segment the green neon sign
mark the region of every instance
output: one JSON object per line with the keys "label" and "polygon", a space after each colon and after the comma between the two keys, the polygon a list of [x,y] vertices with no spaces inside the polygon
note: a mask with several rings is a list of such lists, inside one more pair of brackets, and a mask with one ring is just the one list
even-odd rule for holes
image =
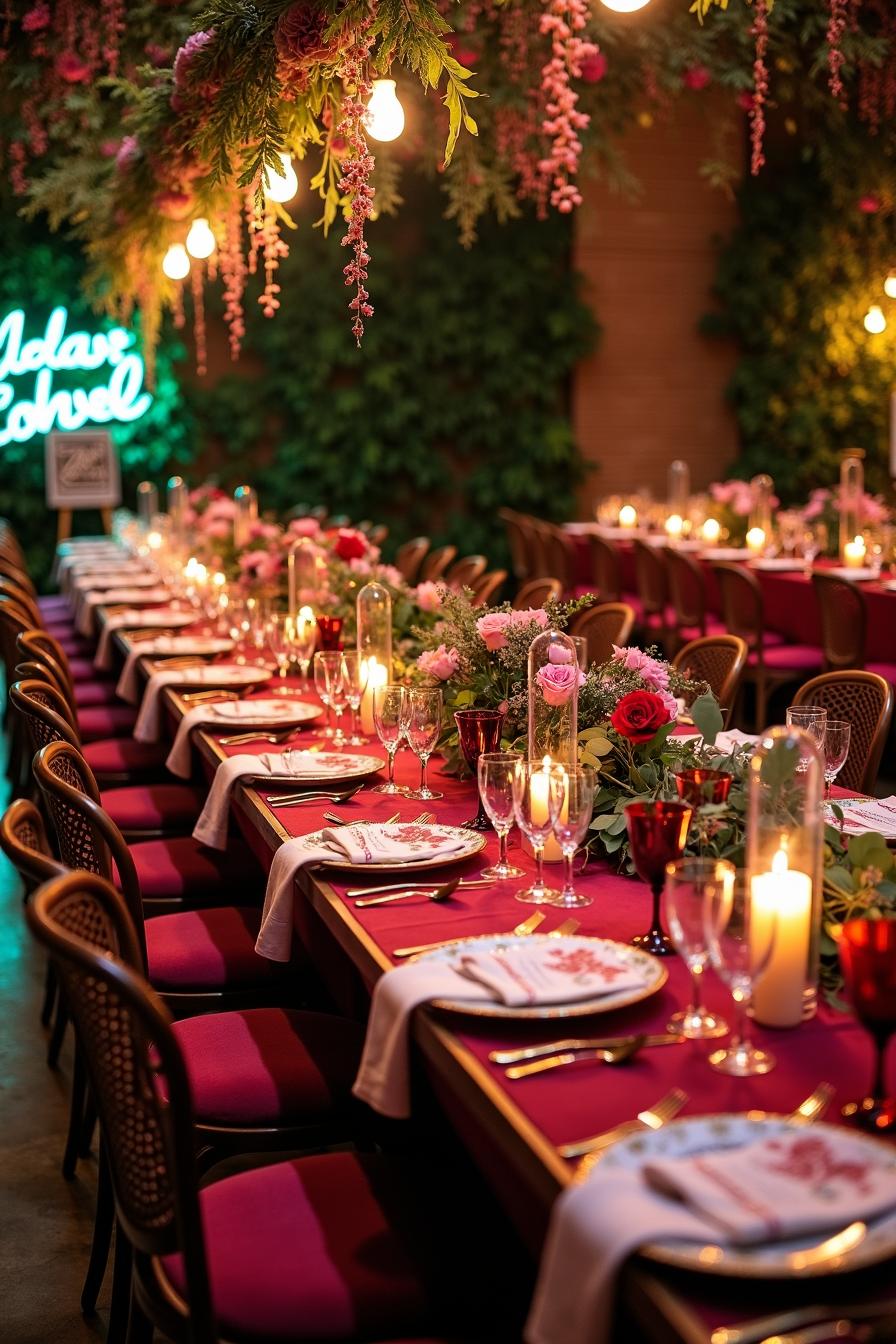
{"label": "green neon sign", "polygon": [[[64,306],[53,309],[42,336],[25,340],[25,312],[21,309],[12,310],[0,323],[0,446],[13,442],[21,443],[54,430],[73,431],[91,423],[132,422],[144,415],[152,403],[152,396],[143,390],[144,364],[140,355],[130,349],[136,338],[121,326],[90,334],[83,331],[66,332],[68,314]],[[64,387],[54,385],[56,374],[96,373],[104,368],[109,371],[104,381],[90,379],[88,386],[78,385],[78,379],[64,378]],[[21,379],[33,379],[26,390],[22,386]]]}

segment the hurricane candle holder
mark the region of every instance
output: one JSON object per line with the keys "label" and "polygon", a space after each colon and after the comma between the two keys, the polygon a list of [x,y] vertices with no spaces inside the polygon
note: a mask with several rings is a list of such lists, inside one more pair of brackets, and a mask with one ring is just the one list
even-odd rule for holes
{"label": "hurricane candle holder", "polygon": [[166,488],[166,507],[169,520],[169,530],[172,541],[179,546],[185,539],[185,518],[187,502],[187,487],[183,477],[176,475],[169,478]]}
{"label": "hurricane candle holder", "polygon": [[156,487],[152,482],[143,481],[138,484],[136,492],[137,508],[137,514],[142,532],[150,530],[154,516],[158,513],[158,492]]}
{"label": "hurricane candle holder", "polygon": [[751,531],[758,528],[764,532],[766,541],[771,538],[773,522],[772,502],[774,489],[774,483],[772,477],[763,473],[752,478],[751,483],[753,498],[753,505],[749,518],[749,526]]}
{"label": "hurricane candle holder", "polygon": [[[579,688],[585,679],[579,665],[576,646],[571,637],[555,630],[549,630],[537,635],[530,645],[528,659],[528,760],[547,762],[548,772],[554,764],[573,769],[577,764],[577,709]],[[549,834],[544,846],[543,861],[558,863],[563,861],[562,851],[555,837]]]}
{"label": "hurricane candle holder", "polygon": [[855,450],[851,450],[842,458],[840,470],[839,509],[839,529],[838,548],[841,563],[858,568],[865,563],[865,548],[862,530],[861,502],[864,491],[864,469],[860,454]]}
{"label": "hurricane candle holder", "polygon": [[775,922],[776,932],[767,967],[755,990],[752,1015],[764,1026],[794,1027],[816,1011],[821,922],[824,760],[817,742],[809,732],[792,725],[770,729],[756,746],[747,769],[746,874],[751,897],[753,937],[762,944],[769,924]]}
{"label": "hurricane candle holder", "polygon": [[299,537],[292,544],[287,554],[288,598],[288,612],[295,621],[303,609],[312,609],[319,604],[320,595],[318,559],[314,544],[306,537]]}
{"label": "hurricane candle holder", "polygon": [[684,460],[676,459],[670,463],[667,474],[667,512],[670,517],[677,516],[682,519],[687,518],[690,507],[690,472],[688,464]]}
{"label": "hurricane candle holder", "polygon": [[240,549],[246,546],[251,538],[251,528],[258,518],[258,500],[256,491],[250,485],[240,485],[234,492],[234,501],[237,509],[234,516],[233,533],[234,547]]}
{"label": "hurricane candle holder", "polygon": [[390,592],[381,584],[372,581],[359,590],[356,601],[357,654],[366,664],[366,682],[361,701],[361,731],[366,734],[374,733],[374,694],[377,688],[392,682],[392,605]]}

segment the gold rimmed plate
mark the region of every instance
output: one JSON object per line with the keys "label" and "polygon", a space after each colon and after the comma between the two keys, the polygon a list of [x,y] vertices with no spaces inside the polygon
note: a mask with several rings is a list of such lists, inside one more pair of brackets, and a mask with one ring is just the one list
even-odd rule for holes
{"label": "gold rimmed plate", "polygon": [[[381,830],[390,838],[405,839],[405,833],[412,831],[418,833],[418,838],[409,842],[419,846],[418,851],[405,860],[377,856],[363,863],[356,863],[337,857],[324,860],[328,869],[343,872],[362,874],[389,872],[413,873],[421,870],[445,867],[461,862],[479,853],[486,846],[486,837],[461,827],[443,825],[406,822],[382,825]],[[459,841],[459,848],[439,852],[433,843],[439,840]],[[378,768],[382,768],[382,762],[378,762]]]}
{"label": "gold rimmed plate", "polygon": [[283,728],[293,725],[309,723],[320,718],[322,711],[321,706],[286,697],[275,697],[217,703],[209,707],[209,720],[217,725],[219,719],[226,727],[228,732],[235,734],[260,728]]}

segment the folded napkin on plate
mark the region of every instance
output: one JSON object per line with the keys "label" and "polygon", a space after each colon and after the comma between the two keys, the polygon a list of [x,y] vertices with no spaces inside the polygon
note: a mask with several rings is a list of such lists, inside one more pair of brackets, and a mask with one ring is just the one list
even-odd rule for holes
{"label": "folded napkin on plate", "polygon": [[94,608],[100,605],[108,605],[120,603],[128,603],[135,606],[160,604],[172,597],[168,588],[145,588],[123,587],[100,592],[92,589],[78,594],[76,625],[78,632],[86,637],[92,633]]}
{"label": "folded napkin on plate", "polygon": [[[292,935],[292,920],[295,874],[308,863],[337,858],[360,866],[376,858],[400,862],[423,857],[429,859],[442,853],[447,859],[466,843],[466,837],[434,836],[429,828],[406,824],[359,823],[330,829],[319,833],[290,840],[281,845],[274,857],[268,879],[261,925],[255,951],[271,960],[284,961],[289,959]],[[470,984],[465,995],[463,981],[452,971],[451,982],[465,997],[486,999],[488,992]],[[227,764],[248,758],[234,757]],[[221,766],[216,775],[216,780],[226,766]],[[417,1002],[432,995],[422,995]],[[202,838],[194,831],[194,838]]]}
{"label": "folded napkin on plate", "polygon": [[[231,795],[236,784],[241,777],[251,775],[262,777],[267,774],[282,776],[293,771],[287,769],[282,753],[267,752],[255,755],[240,753],[220,763],[217,768],[207,800],[193,832],[193,838],[211,848],[226,849]],[[290,760],[294,760],[297,753],[291,753]],[[302,780],[297,776],[297,785]]]}
{"label": "folded napkin on plate", "polygon": [[[143,657],[155,654],[165,654],[168,637],[160,636],[156,639],[141,640],[134,644],[129,651],[115,689],[115,694],[130,704],[136,704],[140,697],[140,683],[137,670],[139,660]],[[170,655],[174,652],[168,647],[167,651]]]}
{"label": "folded napkin on plate", "polygon": [[[600,1162],[585,1182],[568,1187],[554,1206],[525,1337],[529,1344],[606,1344],[611,1332],[615,1275],[628,1255],[645,1243],[671,1237],[718,1243],[744,1243],[782,1239],[803,1234],[831,1235],[856,1219],[869,1219],[896,1205],[896,1154],[881,1144],[878,1164],[870,1157],[870,1147],[847,1133],[797,1128],[745,1146],[678,1158],[646,1160],[640,1167]],[[675,1193],[667,1198],[656,1186]]]}
{"label": "folded napkin on plate", "polygon": [[107,616],[102,628],[93,665],[102,670],[110,670],[114,664],[112,654],[114,632],[119,629],[137,630],[171,626],[181,628],[194,624],[199,619],[194,612],[184,612],[169,608],[156,607],[149,609],[130,608],[126,610],[112,613]]}
{"label": "folded napkin on plate", "polygon": [[888,839],[896,839],[896,796],[892,795],[882,799],[871,798],[867,799],[832,800],[843,812],[843,829],[847,834],[856,835],[869,832],[878,833]]}
{"label": "folded napkin on plate", "polygon": [[161,691],[168,686],[188,686],[194,689],[206,686],[220,688],[224,679],[221,673],[232,668],[230,664],[163,669],[152,674],[146,684],[133,733],[135,740],[142,742],[154,742],[158,740],[161,729]]}
{"label": "folded napkin on plate", "polygon": [[459,949],[452,962],[426,959],[390,970],[378,981],[373,994],[365,1046],[353,1093],[382,1114],[401,1119],[410,1113],[409,1068],[408,1064],[410,1019],[416,1006],[440,996],[470,1002],[494,1001],[516,1006],[559,1003],[594,997],[643,984],[644,976],[618,959],[609,948],[565,947],[562,940],[532,942],[522,940],[500,953]]}
{"label": "folded napkin on plate", "polygon": [[200,703],[187,711],[180,720],[173,744],[165,763],[167,770],[181,778],[188,779],[192,773],[191,736],[193,730],[202,726],[213,724],[220,729],[223,721],[216,713],[217,705],[213,702],[204,704]]}

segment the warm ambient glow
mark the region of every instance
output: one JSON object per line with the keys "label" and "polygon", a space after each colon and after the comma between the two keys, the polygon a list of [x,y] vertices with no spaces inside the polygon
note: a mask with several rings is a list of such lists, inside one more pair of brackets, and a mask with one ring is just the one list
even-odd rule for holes
{"label": "warm ambient glow", "polygon": [[625,505],[619,510],[618,521],[620,527],[633,528],[637,525],[638,518],[636,509],[631,505]]}
{"label": "warm ambient glow", "polygon": [[684,527],[684,522],[682,518],[679,514],[672,514],[666,518],[664,526],[667,536],[671,539],[680,539],[682,535]]}
{"label": "warm ambient glow", "polygon": [[162,263],[162,268],[165,275],[171,280],[183,280],[190,272],[190,259],[184,246],[178,243],[170,245]]}
{"label": "warm ambient glow", "polygon": [[714,544],[719,541],[721,529],[720,524],[715,518],[708,518],[703,522],[701,530],[702,538],[707,543]]}
{"label": "warm ambient glow", "polygon": [[651,0],[602,0],[603,5],[612,11],[622,13],[628,13],[635,12],[645,7]]}
{"label": "warm ambient glow", "polygon": [[866,545],[863,536],[857,534],[853,539],[845,544],[843,550],[843,558],[846,566],[853,568],[861,568],[866,560]]}
{"label": "warm ambient glow", "polygon": [[268,166],[264,170],[264,190],[267,197],[278,203],[285,203],[289,201],[296,195],[299,186],[298,179],[289,154],[284,152],[279,154],[282,167],[280,173]]}
{"label": "warm ambient glow", "polygon": [[405,124],[405,116],[403,108],[396,95],[396,81],[389,79],[378,79],[373,82],[373,90],[364,119],[366,128],[371,137],[382,142],[394,141],[401,135]]}
{"label": "warm ambient glow", "polygon": [[798,1025],[802,1018],[805,978],[811,934],[812,906],[812,881],[810,875],[790,868],[785,840],[783,836],[779,848],[773,856],[769,871],[753,877],[751,884],[751,943],[758,960],[762,955],[762,950],[772,939],[772,952],[765,971],[754,988],[753,1009],[756,1020],[768,1026],[791,1027]]}
{"label": "warm ambient glow", "polygon": [[887,321],[882,309],[879,305],[872,305],[867,312],[863,320],[863,324],[866,330],[871,334],[880,334],[886,330],[887,326]]}
{"label": "warm ambient glow", "polygon": [[886,295],[891,298],[896,298],[896,270],[891,270],[885,279],[883,288]]}
{"label": "warm ambient glow", "polygon": [[746,544],[750,551],[758,555],[763,551],[766,543],[766,534],[764,529],[760,527],[752,527],[746,535]]}
{"label": "warm ambient glow", "polygon": [[210,257],[215,249],[216,241],[207,219],[203,217],[199,217],[193,221],[186,238],[186,250],[193,258],[202,259]]}

